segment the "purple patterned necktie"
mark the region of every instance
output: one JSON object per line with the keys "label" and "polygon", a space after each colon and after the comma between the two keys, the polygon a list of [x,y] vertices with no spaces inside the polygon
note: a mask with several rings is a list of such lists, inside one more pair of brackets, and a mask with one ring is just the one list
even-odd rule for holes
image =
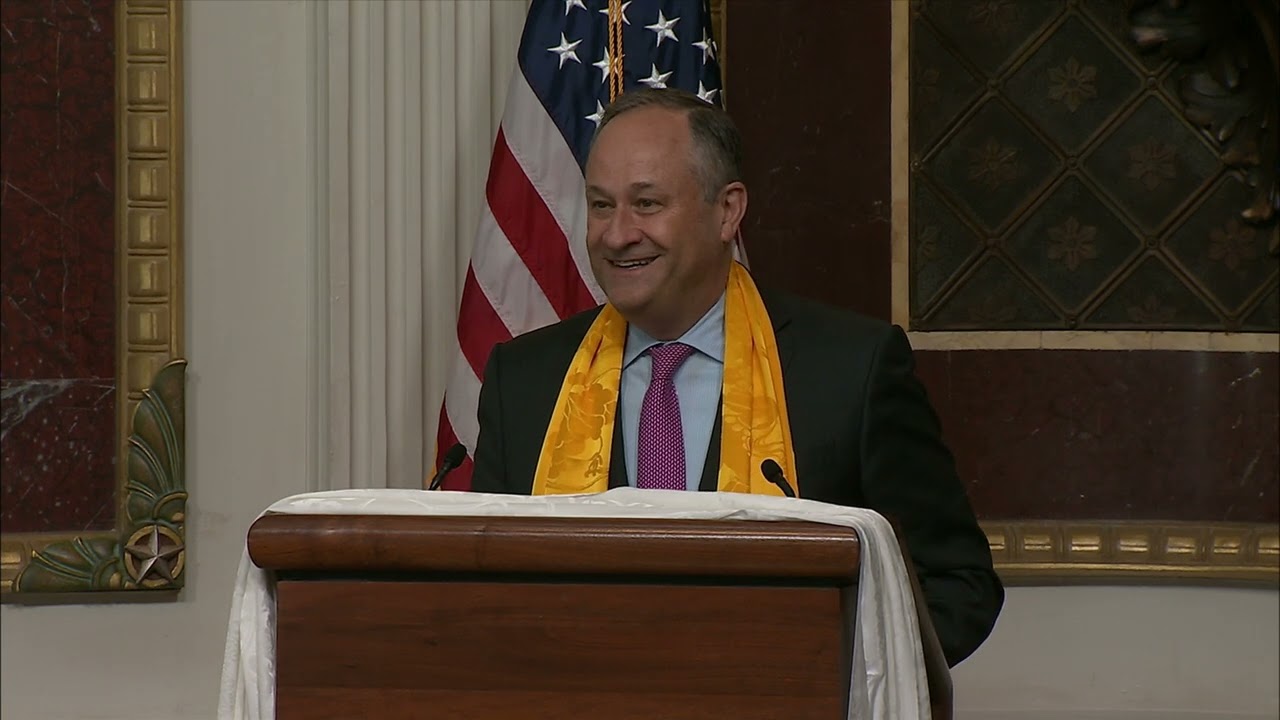
{"label": "purple patterned necktie", "polygon": [[694,350],[691,346],[680,343],[652,346],[648,351],[652,362],[652,376],[642,404],[639,428],[637,463],[637,487],[647,489],[686,490],[686,462],[679,402],[673,378],[675,372]]}

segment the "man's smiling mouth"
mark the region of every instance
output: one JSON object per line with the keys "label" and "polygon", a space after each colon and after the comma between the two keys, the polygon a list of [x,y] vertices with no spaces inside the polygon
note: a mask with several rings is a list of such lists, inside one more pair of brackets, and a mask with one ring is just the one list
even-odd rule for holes
{"label": "man's smiling mouth", "polygon": [[632,269],[646,266],[655,260],[655,256],[648,258],[627,260],[609,260],[610,264],[620,269]]}

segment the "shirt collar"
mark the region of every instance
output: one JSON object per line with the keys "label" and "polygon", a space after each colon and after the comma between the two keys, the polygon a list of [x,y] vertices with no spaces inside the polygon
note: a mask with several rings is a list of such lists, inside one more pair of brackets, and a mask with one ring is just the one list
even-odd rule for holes
{"label": "shirt collar", "polygon": [[[687,331],[674,341],[690,345],[696,350],[718,362],[723,363],[724,349],[724,330],[725,296],[723,293],[714,305]],[[646,333],[633,324],[629,323],[623,359],[623,368],[627,367],[652,346],[663,344]]]}

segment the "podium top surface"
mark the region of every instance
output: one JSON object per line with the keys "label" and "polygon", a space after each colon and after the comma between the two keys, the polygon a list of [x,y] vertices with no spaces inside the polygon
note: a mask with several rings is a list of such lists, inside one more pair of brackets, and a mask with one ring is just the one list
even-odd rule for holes
{"label": "podium top surface", "polygon": [[248,554],[257,567],[278,572],[319,573],[527,573],[623,576],[683,576],[709,578],[755,578],[851,585],[859,578],[860,546],[857,532],[851,528],[818,523],[787,521],[707,520],[576,517],[425,516],[266,513],[255,522],[248,533]]}

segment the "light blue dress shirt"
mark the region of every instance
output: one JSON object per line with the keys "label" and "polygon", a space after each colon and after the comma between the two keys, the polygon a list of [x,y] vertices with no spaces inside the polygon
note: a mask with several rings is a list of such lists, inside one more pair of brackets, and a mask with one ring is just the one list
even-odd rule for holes
{"label": "light blue dress shirt", "polygon": [[[723,294],[714,306],[681,337],[674,341],[692,346],[696,350],[678,368],[673,379],[679,399],[683,437],[686,453],[686,488],[691,491],[698,491],[716,415],[719,409],[723,375],[725,298]],[[651,379],[652,363],[647,351],[651,346],[664,344],[629,323],[623,358],[619,411],[623,426],[622,430],[627,478],[630,486],[636,487],[639,423],[643,401]]]}

